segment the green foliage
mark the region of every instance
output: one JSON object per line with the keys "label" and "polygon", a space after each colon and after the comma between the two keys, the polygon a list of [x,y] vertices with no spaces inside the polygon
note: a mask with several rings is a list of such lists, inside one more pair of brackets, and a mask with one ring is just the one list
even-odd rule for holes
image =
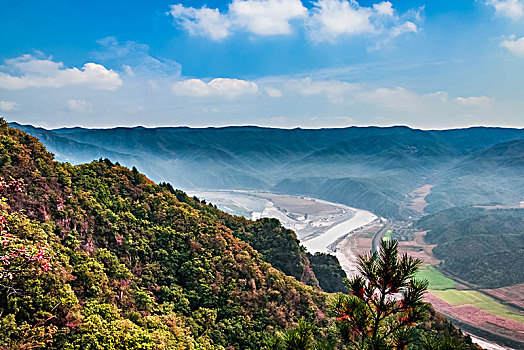
{"label": "green foliage", "polygon": [[241,217],[232,216],[221,211],[211,205],[206,205],[204,201],[199,201],[198,198],[192,198],[188,203],[211,216],[233,231],[234,236],[249,244],[261,254],[262,258],[273,266],[286,274],[295,278],[305,284],[318,287],[319,283],[312,269],[310,261],[304,247],[300,245],[295,233],[291,230],[284,228],[277,219],[269,218],[262,218],[254,222]]}
{"label": "green foliage", "polygon": [[413,339],[413,327],[423,319],[427,309],[426,305],[422,300],[423,294],[427,288],[427,281],[420,281],[413,278],[422,261],[404,255],[398,258],[398,243],[394,241],[381,241],[381,252],[359,257],[359,268],[362,276],[357,276],[347,282],[351,295],[344,295],[340,294],[335,298],[333,308],[337,316],[337,324],[342,342],[354,349],[404,349]]}
{"label": "green foliage", "polygon": [[312,268],[319,282],[321,288],[326,292],[333,293],[337,292],[348,293],[348,289],[344,281],[346,277],[346,274],[339,264],[338,260],[335,256],[323,253],[316,253],[313,255],[308,253],[308,257]]}
{"label": "green foliage", "polygon": [[[332,311],[336,318],[335,326],[321,333],[314,325],[302,320],[294,327],[284,332],[278,332],[267,338],[263,349],[270,350],[305,349],[405,349],[416,350],[451,349],[478,350],[469,337],[464,337],[461,332],[441,315],[437,314],[429,304],[422,302],[422,295],[428,283],[413,278],[421,261],[406,256],[398,257],[398,243],[394,241],[383,241],[379,253],[359,257],[361,275],[346,281],[351,295],[337,294],[332,297]],[[440,348],[431,346],[444,346]]]}
{"label": "green foliage", "polygon": [[300,319],[296,327],[291,328],[284,332],[268,337],[265,341],[263,348],[265,350],[331,350],[335,348],[332,342],[320,339],[318,339],[318,329],[312,324],[302,319]]}
{"label": "green foliage", "polygon": [[439,349],[438,346],[444,346],[443,349],[456,350],[480,350],[481,348],[473,343],[469,335],[464,336],[460,330],[453,326],[451,322],[442,315],[435,312],[435,311],[428,303],[428,311],[425,315],[422,321],[418,323],[416,328],[413,329],[413,336],[412,341],[407,348],[410,350],[430,350]]}
{"label": "green foliage", "polygon": [[[0,127],[0,175],[7,179],[22,179],[25,190],[6,194],[5,208],[10,241],[33,245],[37,255],[40,248],[45,250],[43,257],[51,265],[23,265],[25,270],[2,282],[7,288],[0,287],[0,320],[3,331],[0,335],[0,347],[10,348],[91,349],[189,349],[260,348],[265,331],[283,329],[302,316],[325,328],[328,321],[323,312],[326,296],[320,290],[305,285],[273,268],[252,247],[234,236],[253,231],[260,237],[266,232],[279,233],[281,242],[296,243],[296,237],[283,230],[278,223],[253,222],[240,220],[234,223],[237,234],[210,208],[165,185],[158,186],[136,171],[132,171],[104,159],[80,166],[57,163],[35,139],[1,122]],[[303,265],[282,261],[303,270],[305,253],[297,249]]]}
{"label": "green foliage", "polygon": [[485,288],[495,288],[524,282],[524,262],[521,258],[524,251],[524,209],[488,209],[476,207],[455,207],[420,219],[417,223],[417,227],[422,230],[428,230],[426,240],[430,243],[438,245],[432,250],[436,257],[443,260],[442,268],[461,279],[471,282]]}

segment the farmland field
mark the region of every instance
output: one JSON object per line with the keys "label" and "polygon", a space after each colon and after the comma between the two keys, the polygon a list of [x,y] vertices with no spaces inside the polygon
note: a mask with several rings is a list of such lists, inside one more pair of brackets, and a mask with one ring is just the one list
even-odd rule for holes
{"label": "farmland field", "polygon": [[417,278],[423,279],[427,279],[429,282],[429,290],[433,291],[436,290],[441,290],[452,289],[456,286],[456,282],[449,278],[443,275],[442,273],[432,266],[426,265],[419,270],[417,274]]}
{"label": "farmland field", "polygon": [[429,265],[424,265],[417,274],[418,278],[429,280],[429,292],[440,299],[453,306],[467,305],[471,305],[479,309],[492,314],[519,322],[524,323],[524,315],[516,310],[512,308],[502,304],[494,299],[478,291],[472,290],[462,290],[456,289],[457,283],[451,279],[443,275],[439,270],[434,267]]}
{"label": "farmland field", "polygon": [[430,290],[431,293],[449,304],[454,306],[467,305],[472,305],[479,309],[498,316],[519,322],[524,323],[524,315],[516,310],[500,303],[486,295],[474,290],[462,290],[448,289],[446,290]]}

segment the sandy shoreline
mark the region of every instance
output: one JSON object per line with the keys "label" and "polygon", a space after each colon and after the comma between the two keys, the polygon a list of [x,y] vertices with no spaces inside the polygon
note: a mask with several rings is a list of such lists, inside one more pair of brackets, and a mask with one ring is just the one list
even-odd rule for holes
{"label": "sandy shoreline", "polygon": [[354,215],[350,218],[336,225],[331,227],[325,232],[311,239],[300,242],[308,249],[306,250],[313,254],[317,252],[329,253],[333,253],[329,246],[343,236],[347,235],[355,230],[372,222],[377,218],[377,216],[367,211],[348,207],[349,210],[353,211]]}

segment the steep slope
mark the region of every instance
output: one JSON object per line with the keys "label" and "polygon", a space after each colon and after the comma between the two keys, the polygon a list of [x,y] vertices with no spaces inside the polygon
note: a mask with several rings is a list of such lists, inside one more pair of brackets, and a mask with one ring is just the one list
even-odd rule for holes
{"label": "steep slope", "polygon": [[437,258],[444,260],[442,266],[445,270],[460,278],[485,288],[495,288],[522,283],[524,282],[524,262],[522,258],[524,251],[524,209],[490,209],[471,207],[459,207],[442,211],[438,213],[424,217],[417,222],[418,229],[428,230],[426,237],[427,243],[438,244],[432,251]]}
{"label": "steep slope", "polygon": [[[2,280],[0,309],[5,314],[18,316],[1,320],[10,333],[2,335],[2,341],[11,345],[39,342],[49,348],[97,348],[104,344],[122,343],[135,348],[184,348],[191,346],[207,348],[259,348],[265,331],[284,328],[302,316],[317,321],[320,325],[326,321],[323,312],[325,296],[320,290],[306,286],[272,267],[252,247],[240,240],[199,202],[155,184],[137,172],[128,170],[107,160],[76,166],[54,162],[53,157],[36,139],[8,126],[4,121],[0,126],[0,173],[4,179],[23,179],[23,192],[4,192],[11,215],[7,215],[10,233],[22,232],[30,241],[49,245],[51,270],[39,272],[32,277],[15,272],[15,278]],[[27,338],[26,330],[34,331],[34,337]]]}

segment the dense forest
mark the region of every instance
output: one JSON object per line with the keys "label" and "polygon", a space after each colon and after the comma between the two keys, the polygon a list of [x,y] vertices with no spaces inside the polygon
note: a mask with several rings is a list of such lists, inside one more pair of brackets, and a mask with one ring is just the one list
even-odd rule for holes
{"label": "dense forest", "polygon": [[[323,291],[341,288],[330,280],[341,278],[338,263],[324,257],[314,257],[310,260],[292,232],[283,228],[278,221],[265,219],[254,222],[220,212],[213,206],[185,195],[168,184],[155,184],[135,169],[131,170],[105,159],[78,166],[56,162],[37,139],[0,121],[0,188],[2,199],[0,218],[2,228],[0,250],[0,349],[44,348],[49,349],[260,349],[279,334],[287,334],[306,322],[314,329],[316,339],[324,339],[334,347],[340,337],[335,326],[339,320],[331,307],[334,296]],[[420,315],[410,348],[422,349],[428,336],[444,339],[464,349],[474,348],[470,341],[447,321],[430,310]]]}
{"label": "dense forest", "polygon": [[426,241],[432,244],[438,244],[433,250],[436,257],[443,260],[442,268],[461,279],[475,284],[485,288],[493,288],[524,283],[524,262],[522,258],[524,254],[524,209],[489,209],[481,207],[457,207],[424,217],[417,222],[418,229],[427,230]]}

